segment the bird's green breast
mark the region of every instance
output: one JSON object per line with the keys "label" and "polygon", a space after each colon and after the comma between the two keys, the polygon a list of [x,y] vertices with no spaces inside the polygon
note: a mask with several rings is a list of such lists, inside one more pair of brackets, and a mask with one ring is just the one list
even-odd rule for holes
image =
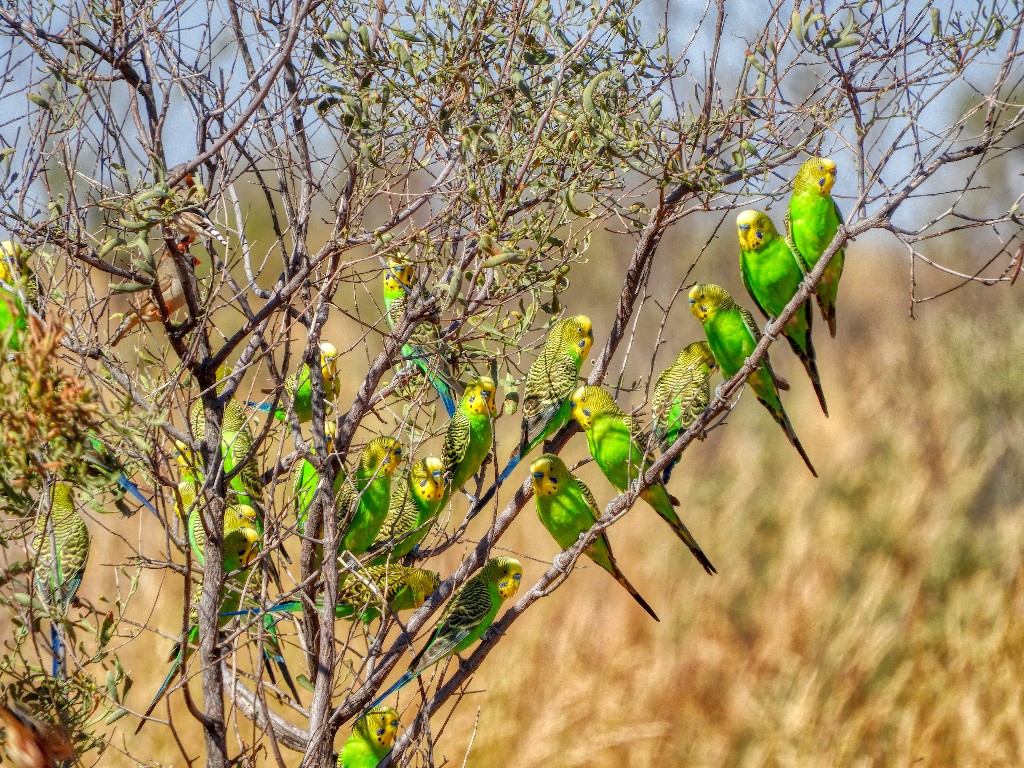
{"label": "bird's green breast", "polygon": [[756,346],[755,341],[740,312],[735,309],[720,311],[708,319],[705,326],[709,343],[713,353],[727,378],[733,376]]}
{"label": "bird's green breast", "polygon": [[[389,474],[372,479],[365,487],[351,522],[342,540],[341,548],[349,550],[353,555],[359,555],[366,551],[374,541],[385,519],[389,507],[391,478]],[[348,510],[340,510],[343,515]]]}
{"label": "bird's green breast", "polygon": [[587,433],[592,455],[596,462],[613,486],[623,491],[638,475],[631,437],[627,426],[619,414],[597,414],[593,420],[591,430]]}
{"label": "bird's green breast", "polygon": [[793,196],[789,207],[792,237],[797,248],[809,268],[813,267],[834,237],[838,228],[839,221],[834,202],[831,198],[812,191]]}
{"label": "bird's green breast", "polygon": [[768,315],[777,317],[795,293],[803,277],[802,271],[796,257],[782,238],[776,238],[756,251],[743,251],[741,255],[741,264],[749,286],[757,302]]}
{"label": "bird's green breast", "polygon": [[451,488],[456,489],[462,488],[477,471],[491,449],[493,427],[490,417],[485,414],[467,414],[470,428],[470,434],[469,443],[462,459],[456,467]]}
{"label": "bird's green breast", "polygon": [[595,520],[576,489],[567,487],[552,495],[537,496],[538,516],[544,526],[563,550],[568,548],[576,542],[580,533],[590,528]]}

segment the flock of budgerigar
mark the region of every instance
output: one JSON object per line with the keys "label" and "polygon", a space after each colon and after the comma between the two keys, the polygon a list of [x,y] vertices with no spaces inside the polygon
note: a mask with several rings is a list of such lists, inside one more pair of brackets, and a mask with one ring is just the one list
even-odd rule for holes
{"label": "flock of budgerigar", "polygon": [[[339,472],[334,488],[339,554],[363,567],[343,569],[335,616],[369,623],[387,612],[407,611],[421,606],[440,584],[441,574],[418,566],[415,552],[450,499],[473,479],[492,450],[497,386],[491,377],[478,374],[461,386],[440,350],[438,326],[424,320],[402,348],[404,365],[419,367],[449,414],[440,456],[412,457],[394,437],[378,436],[364,446],[350,472]],[[691,312],[702,325],[707,339],[688,343],[653,385],[650,428],[620,408],[605,388],[580,384],[581,368],[595,340],[591,320],[581,313],[555,322],[525,381],[520,442],[499,477],[498,486],[548,438],[573,419],[585,434],[591,457],[612,486],[605,493],[622,492],[651,466],[655,451],[670,447],[711,403],[713,371],[731,379],[752,353],[762,334],[752,314],[717,284],[692,286],[688,296]],[[262,548],[263,476],[246,407],[271,412],[285,426],[291,413],[303,424],[313,420],[313,372],[305,365],[287,377],[282,393],[271,402],[243,403],[232,399],[224,405],[221,454],[229,492],[223,527],[223,563],[227,576],[220,621],[245,613],[261,617],[264,654],[299,699],[278,644],[276,623],[283,614],[304,610],[296,598],[260,607],[245,589],[246,573]],[[782,233],[762,210],[745,210],[737,216],[742,281],[761,314],[770,319],[778,317],[834,238],[843,218],[831,196],[837,166],[827,158],[811,157],[798,170]],[[522,565],[511,557],[494,557],[453,593],[433,631],[413,659],[408,671],[364,711],[340,752],[337,765],[352,768],[375,767],[390,750],[400,727],[397,709],[380,704],[438,661],[466,650],[488,630],[503,603],[516,594],[523,575]],[[32,547],[36,560],[35,580],[40,595],[55,612],[66,611],[82,579],[89,553],[90,535],[68,485],[59,482],[49,487],[50,511],[39,515]],[[538,517],[562,550],[570,548],[603,514],[593,492],[554,453],[540,453],[528,463]],[[177,443],[179,478],[175,501],[200,571],[205,563],[206,532],[202,520],[203,467],[194,450],[204,436],[206,421],[202,400],[195,401],[189,417],[193,444]],[[17,351],[25,332],[27,260],[16,243],[1,246],[0,279],[6,300],[0,302],[0,338]],[[783,407],[780,392],[789,389],[765,356],[746,381],[812,472],[817,475]],[[671,528],[709,575],[717,570],[674,509],[679,503],[667,489],[673,465],[639,495]],[[781,331],[806,370],[823,411],[828,415],[811,335],[813,311],[808,299],[791,317]],[[393,257],[382,274],[385,313],[393,329],[406,311],[406,298],[416,285],[416,265]],[[305,530],[319,478],[314,462],[300,457],[291,473],[296,532],[321,538],[322,531]],[[829,263],[813,294],[833,338],[836,332],[836,298],[844,261],[841,249]],[[619,569],[606,531],[586,551],[587,556],[612,576],[653,619],[658,615]],[[172,651],[170,671],[139,724],[141,728],[182,663],[181,656],[199,643],[196,609],[201,583],[196,590],[190,632]],[[181,306],[183,291],[173,261],[165,256],[156,270],[167,312]],[[324,340],[320,345],[320,371],[328,403],[337,396],[337,348]],[[136,304],[110,340],[120,342],[137,324],[162,318],[149,298]],[[208,228],[201,220],[180,240],[184,250]],[[139,494],[115,464],[107,470],[128,491]],[[55,674],[63,655],[58,631],[53,632]],[[324,424],[329,448],[334,424]]]}

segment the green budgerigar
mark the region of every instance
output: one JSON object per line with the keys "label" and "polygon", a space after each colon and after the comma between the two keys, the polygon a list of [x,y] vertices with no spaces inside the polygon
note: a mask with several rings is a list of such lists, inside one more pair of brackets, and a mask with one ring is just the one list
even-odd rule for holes
{"label": "green budgerigar", "polygon": [[400,723],[397,709],[385,706],[378,706],[367,711],[356,723],[349,737],[338,755],[337,768],[375,768],[389,752],[396,738]]}
{"label": "green budgerigar", "polygon": [[[300,369],[286,377],[284,385],[284,397],[293,403],[299,423],[305,423],[313,418],[311,371],[308,364],[303,364]],[[319,344],[321,371],[324,388],[325,402],[333,401],[338,392],[337,369],[336,363],[339,353],[335,345],[322,340]],[[273,402],[263,403],[246,402],[246,404],[264,413],[270,413],[273,406]],[[272,412],[275,419],[282,421],[287,421],[287,411],[279,406]]]}
{"label": "green budgerigar", "polygon": [[[718,366],[709,344],[705,341],[688,344],[677,356],[676,360],[657,377],[652,396],[652,416],[655,438],[663,452],[701,415],[711,401],[711,376]],[[676,458],[663,472],[662,482],[667,483],[674,468],[680,459]]]}
{"label": "green budgerigar", "polygon": [[[570,472],[560,457],[553,454],[542,454],[530,467],[538,516],[544,526],[564,551],[576,543],[581,535],[592,527],[601,515],[590,489],[584,482]],[[588,557],[613,576],[616,580],[653,619],[661,621],[651,607],[620,570],[613,555],[607,533],[601,533],[585,552]]]}
{"label": "green budgerigar", "polygon": [[[644,474],[651,464],[651,457],[644,452],[649,441],[634,418],[621,410],[607,391],[598,386],[583,385],[571,395],[571,413],[586,435],[591,454],[601,471],[618,491],[624,492],[631,483]],[[680,503],[667,490],[662,483],[656,482],[640,492],[640,496],[672,529],[688,548],[707,573],[714,575],[717,571],[673,508]]]}
{"label": "green budgerigar", "polygon": [[[835,236],[844,217],[830,194],[836,179],[837,166],[830,158],[812,157],[801,165],[794,180],[794,190],[790,200],[786,221],[786,227],[793,250],[802,258],[806,270],[811,271]],[[844,265],[844,250],[840,249],[833,257],[826,268],[815,290],[816,299],[822,314],[828,325],[832,337],[836,337],[836,306],[839,284]]]}
{"label": "green budgerigar", "polygon": [[[319,473],[312,463],[307,459],[303,458],[296,462],[292,472],[292,489],[294,496],[294,507],[298,532],[303,534],[310,507],[314,499],[315,491],[319,481]],[[335,426],[333,421],[329,421],[324,424],[328,453],[333,450],[333,441]],[[341,489],[342,478],[339,473],[335,480],[335,494]]]}
{"label": "green budgerigar", "polygon": [[[91,540],[86,523],[76,510],[70,486],[57,481],[51,485],[49,508],[38,513],[31,549],[34,559],[34,580],[41,599],[60,618],[64,617],[81,584],[89,556]],[[51,649],[53,653],[52,675],[57,676],[64,669],[63,646],[56,623],[51,625]]]}
{"label": "green budgerigar", "polygon": [[[745,210],[738,215],[737,222],[740,251],[740,265],[744,286],[766,318],[776,319],[796,293],[804,277],[804,272],[800,260],[784,238],[780,237],[768,215],[759,210]],[[809,299],[792,316],[783,328],[784,335],[807,372],[823,412],[829,415],[816,363],[816,356],[811,336],[813,315]]]}
{"label": "green budgerigar", "polygon": [[491,559],[452,596],[427,644],[414,658],[407,673],[375,700],[366,710],[371,710],[391,694],[400,690],[432,665],[453,654],[461,653],[481,638],[493,622],[502,604],[516,594],[522,578],[522,566],[516,559],[505,557],[497,557]]}
{"label": "green budgerigar", "polygon": [[388,514],[378,534],[375,544],[387,548],[387,552],[375,560],[375,565],[388,558],[398,562],[417,547],[426,535],[431,524],[442,507],[445,497],[444,464],[439,458],[429,456],[411,465],[407,476],[400,477],[393,484]]}
{"label": "green budgerigar", "polygon": [[387,515],[390,503],[392,474],[404,458],[403,450],[398,441],[390,437],[377,437],[370,441],[360,452],[357,467],[353,478],[343,480],[336,502],[336,514],[340,525],[348,521],[340,535],[339,552],[346,550],[357,557],[363,554],[373,543]]}
{"label": "green budgerigar", "polygon": [[499,477],[499,483],[504,482],[521,460],[545,439],[556,432],[570,420],[569,397],[576,388],[582,366],[592,347],[594,338],[591,320],[587,315],[578,315],[558,321],[551,329],[540,354],[531,366],[525,386],[520,445]]}
{"label": "green budgerigar", "polygon": [[[435,389],[443,404],[449,418],[455,414],[458,389],[456,378],[447,360],[437,323],[430,320],[422,320],[402,349],[403,358],[417,366]],[[413,265],[391,258],[383,272],[383,292],[386,317],[389,327],[393,329],[405,311],[405,296],[412,289],[416,271]]]}
{"label": "green budgerigar", "polygon": [[30,309],[39,310],[39,286],[35,275],[28,263],[29,253],[20,244],[10,240],[0,242],[0,346],[16,351],[21,349],[22,340],[28,328],[28,318]]}
{"label": "green budgerigar", "polygon": [[444,467],[445,494],[442,504],[446,503],[452,493],[462,488],[478,471],[491,449],[493,436],[493,422],[496,412],[495,396],[496,388],[494,380],[486,375],[474,378],[467,386],[459,405],[446,430],[442,451],[442,460]]}
{"label": "green budgerigar", "polygon": [[[730,378],[737,373],[754,350],[761,337],[761,333],[749,311],[736,304],[728,292],[722,287],[712,284],[701,284],[693,287],[689,293],[689,301],[693,315],[702,322],[708,341],[725,377]],[[783,430],[813,475],[817,478],[817,473],[798,438],[780,399],[779,390],[767,353],[758,366],[747,379],[757,398]]]}

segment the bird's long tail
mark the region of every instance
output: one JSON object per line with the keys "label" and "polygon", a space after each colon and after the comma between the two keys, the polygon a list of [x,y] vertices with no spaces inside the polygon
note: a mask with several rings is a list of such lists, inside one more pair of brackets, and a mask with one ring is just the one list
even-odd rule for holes
{"label": "bird's long tail", "polygon": [[52,676],[55,678],[60,678],[64,669],[63,656],[63,645],[60,638],[60,632],[55,624],[51,624],[51,637],[52,665]]}
{"label": "bird's long tail", "polygon": [[828,410],[816,362],[816,355],[811,338],[813,314],[808,304],[805,304],[805,308],[801,310],[806,320],[806,328],[802,340],[793,337],[787,331],[786,338],[793,351],[801,361],[810,379],[823,413],[828,417]]}
{"label": "bird's long tail", "polygon": [[660,622],[659,618],[653,609],[639,593],[620,570],[613,563],[613,569],[610,573],[616,580],[633,598],[654,620]]}
{"label": "bird's long tail", "polygon": [[784,409],[780,408],[776,409],[763,399],[759,397],[759,401],[768,409],[776,423],[778,423],[785,433],[789,441],[795,448],[814,477],[819,477],[799,439]]}
{"label": "bird's long tail", "polygon": [[120,343],[135,327],[139,323],[141,319],[137,313],[133,311],[129,311],[118,328],[115,331],[108,340],[108,346],[113,347]]}
{"label": "bird's long tail", "polygon": [[652,486],[642,492],[641,496],[670,526],[679,538],[683,541],[694,556],[708,574],[716,574],[717,571],[696,540],[683,523],[672,507],[679,502],[674,497],[670,496],[663,486]]}
{"label": "bird's long tail", "polygon": [[457,389],[450,372],[441,367],[431,366],[432,355],[426,350],[421,347],[406,344],[402,349],[403,357],[416,365],[434,388],[442,402],[449,418],[453,416],[457,408],[455,393]]}
{"label": "bird's long tail", "polygon": [[422,670],[415,672],[411,670],[406,673],[394,684],[379,696],[361,712],[357,720],[363,717],[370,710],[377,706],[389,696],[394,693],[399,691],[421,674]]}
{"label": "bird's long tail", "polygon": [[836,338],[836,307],[834,301],[827,301],[820,296],[816,296],[817,302],[819,306],[821,313],[829,328],[830,334],[832,338]]}
{"label": "bird's long tail", "polygon": [[258,403],[250,401],[244,401],[246,406],[253,408],[262,413],[271,413],[272,403],[267,402],[263,403]]}
{"label": "bird's long tail", "polygon": [[180,652],[175,655],[168,673],[154,697],[147,709],[144,713],[134,733],[138,734],[146,723],[176,673],[180,665]]}
{"label": "bird's long tail", "polygon": [[118,485],[148,508],[153,514],[160,517],[155,507],[127,477],[122,473],[118,473],[116,480]]}
{"label": "bird's long tail", "polygon": [[681,456],[675,459],[666,466],[662,474],[662,483],[663,485],[668,483],[675,468],[681,461]]}
{"label": "bird's long tail", "polygon": [[279,637],[276,628],[276,619],[268,614],[264,614],[263,623],[265,634],[265,638],[263,651],[267,658],[274,662],[296,702],[300,700],[298,691],[281,652]]}

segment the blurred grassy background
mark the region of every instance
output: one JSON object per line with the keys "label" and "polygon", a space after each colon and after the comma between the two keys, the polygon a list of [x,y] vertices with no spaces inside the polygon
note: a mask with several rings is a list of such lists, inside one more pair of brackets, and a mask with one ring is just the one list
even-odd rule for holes
{"label": "blurred grassy background", "polygon": [[[610,531],[620,566],[663,618],[656,624],[602,571],[585,563],[565,586],[524,615],[484,665],[452,720],[434,717],[434,764],[489,766],[1007,766],[1024,764],[1024,635],[1021,630],[1024,464],[1021,447],[1024,331],[1012,291],[971,286],[918,309],[918,320],[908,320],[906,259],[867,238],[850,249],[839,308],[839,339],[832,341],[819,321],[815,338],[831,419],[821,415],[805,376],[785,344],[775,346],[774,361],[794,386],[784,401],[821,477],[814,480],[766,413],[748,393],[722,428],[688,450],[671,483],[685,520],[720,572],[709,578],[653,512],[641,504]],[[564,301],[567,311],[592,314],[599,349],[608,327],[632,242],[607,238],[593,248],[589,266],[578,268]],[[625,377],[646,377],[660,314],[697,250],[680,226],[662,246]],[[537,521],[531,501],[501,544],[524,559],[527,585],[544,571],[557,549]],[[163,677],[168,641],[148,633],[122,651],[135,679],[135,706],[142,710]],[[170,634],[180,622],[180,585],[149,572],[132,609]],[[731,225],[686,282],[720,280],[748,303],[739,284]],[[185,764],[167,728],[151,725],[133,740],[134,718],[122,720],[131,751],[168,765]],[[702,332],[681,297],[674,305],[655,373]],[[192,757],[202,757],[201,736],[178,691],[172,697],[179,733]],[[87,582],[94,591],[112,587],[111,571],[97,566],[120,558],[116,541],[111,551],[95,551]],[[152,539],[146,518],[114,523],[133,548]],[[589,465],[580,471],[603,505],[615,494]],[[571,462],[587,455],[585,439],[577,435],[562,454]],[[502,459],[518,425],[517,416],[502,419]],[[408,723],[419,702],[413,685],[399,699]],[[450,550],[435,567],[449,573],[462,553]],[[626,409],[642,403],[642,392],[619,396]],[[131,764],[110,751],[100,761],[105,765]],[[359,379],[349,370],[342,396],[353,391]],[[298,652],[290,655],[295,672],[304,671]],[[97,546],[111,537],[93,534]]]}

